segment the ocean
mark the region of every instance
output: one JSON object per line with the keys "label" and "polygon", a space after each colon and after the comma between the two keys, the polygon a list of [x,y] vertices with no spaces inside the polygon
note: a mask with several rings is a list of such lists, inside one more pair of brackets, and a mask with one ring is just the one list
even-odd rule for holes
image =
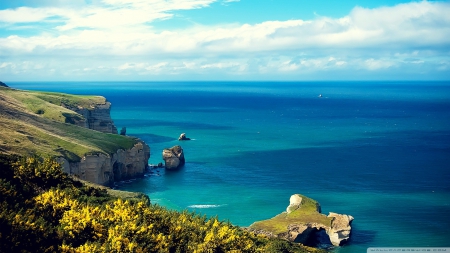
{"label": "ocean", "polygon": [[[284,211],[289,204],[289,197],[296,193],[307,195],[321,203],[323,213],[336,212],[354,216],[352,237],[347,245],[333,249],[335,253],[366,252],[368,247],[450,247],[450,82],[353,82],[63,82],[7,83],[13,88],[105,96],[112,104],[111,114],[117,128],[126,127],[128,135],[137,136],[146,142],[151,148],[150,164],[162,162],[162,149],[180,144],[185,152],[186,164],[182,169],[175,171],[155,170],[147,177],[119,185],[119,189],[142,192],[150,196],[151,202],[176,210],[186,209],[210,216],[215,216],[239,226],[248,226],[256,221],[270,218]],[[183,132],[193,140],[180,142],[176,138]]]}

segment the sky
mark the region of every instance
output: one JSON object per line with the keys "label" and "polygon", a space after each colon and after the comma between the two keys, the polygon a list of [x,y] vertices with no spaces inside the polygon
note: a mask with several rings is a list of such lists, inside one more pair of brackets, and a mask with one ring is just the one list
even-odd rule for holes
{"label": "sky", "polygon": [[238,80],[253,81],[273,80],[288,81],[333,80],[450,80],[450,1],[350,0],[333,1],[329,0],[314,1],[298,0],[13,0],[0,0],[0,81],[113,81]]}

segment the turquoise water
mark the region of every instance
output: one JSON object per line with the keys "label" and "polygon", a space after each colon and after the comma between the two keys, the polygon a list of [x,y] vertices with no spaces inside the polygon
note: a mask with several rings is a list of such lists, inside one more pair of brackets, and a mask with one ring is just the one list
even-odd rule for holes
{"label": "turquoise water", "polygon": [[[177,210],[186,209],[228,220],[237,225],[247,226],[255,221],[269,218],[285,210],[291,194],[302,193],[320,201],[323,213],[336,212],[354,215],[352,239],[348,245],[334,249],[334,252],[366,252],[367,247],[450,247],[450,83],[440,82],[301,82],[295,83],[257,82],[162,82],[75,83],[10,83],[15,88],[32,89],[102,95],[112,102],[112,116],[117,127],[127,126],[127,134],[140,137],[151,146],[150,164],[161,162],[162,148],[182,144],[187,162],[183,169],[176,171],[154,170],[151,175],[128,184],[121,185],[121,189],[144,192],[149,195],[152,202]],[[179,142],[176,137],[185,132],[193,141]]]}

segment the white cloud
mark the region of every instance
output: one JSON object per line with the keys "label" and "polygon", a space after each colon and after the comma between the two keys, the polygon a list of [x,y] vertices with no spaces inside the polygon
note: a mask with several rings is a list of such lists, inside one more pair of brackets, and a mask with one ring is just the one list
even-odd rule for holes
{"label": "white cloud", "polygon": [[[79,5],[75,6],[71,5],[64,7],[35,7],[37,8],[23,7],[12,9],[0,10],[0,22],[11,23],[42,22],[60,22],[65,24],[54,27],[61,31],[71,30],[77,28],[88,28],[107,29],[114,30],[121,27],[130,27],[134,25],[146,26],[146,24],[155,20],[168,18],[174,15],[168,12],[176,10],[187,10],[205,7],[214,2],[216,0],[154,0],[150,1],[144,0],[102,0],[101,4],[93,5]],[[59,18],[50,20],[48,18]]]}
{"label": "white cloud", "polygon": [[53,8],[35,8],[22,7],[12,10],[13,9],[0,10],[0,22],[11,23],[20,23],[35,22],[42,21],[50,17],[55,16],[60,16],[59,9]]}
{"label": "white cloud", "polygon": [[367,69],[371,70],[375,70],[389,68],[395,66],[395,63],[389,60],[383,60],[379,59],[377,60],[372,58],[364,61],[364,64]]}
{"label": "white cloud", "polygon": [[[450,3],[422,1],[372,9],[356,7],[346,16],[341,18],[318,17],[312,20],[267,21],[252,25],[234,23],[212,26],[193,25],[183,30],[155,31],[153,21],[173,18],[173,11],[207,7],[215,0],[102,0],[93,7],[77,1],[77,7],[61,5],[54,7],[23,7],[15,9],[0,10],[0,21],[12,29],[15,23],[43,22],[30,27],[46,24],[46,32],[32,36],[14,35],[14,30],[8,30],[12,35],[0,38],[0,57],[8,60],[9,67],[0,67],[4,71],[12,66],[23,66],[23,62],[39,58],[43,65],[60,73],[71,73],[74,69],[87,72],[131,74],[135,72],[142,74],[150,73],[185,74],[193,73],[204,74],[209,70],[229,72],[247,72],[254,75],[260,73],[301,73],[319,71],[355,70],[380,71],[414,65],[433,66],[428,69],[446,69],[448,64],[439,64],[440,60],[448,63],[450,43]],[[75,57],[80,61],[68,64],[60,62]]]}

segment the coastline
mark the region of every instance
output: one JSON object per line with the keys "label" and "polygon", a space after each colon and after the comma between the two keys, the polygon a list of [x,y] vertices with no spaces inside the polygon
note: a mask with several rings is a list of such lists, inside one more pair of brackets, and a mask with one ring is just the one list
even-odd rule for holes
{"label": "coastline", "polygon": [[[260,94],[253,84],[244,86],[236,98],[231,91],[242,84],[236,83],[233,88],[214,86],[214,91],[189,90],[180,85],[160,85],[149,83],[131,84],[131,92],[126,94],[112,84],[108,90],[92,88],[83,91],[81,82],[72,91],[101,94],[113,103],[112,117],[118,126],[127,126],[128,134],[139,137],[152,146],[151,164],[161,161],[160,150],[179,143],[176,139],[182,131],[197,141],[183,144],[187,159],[185,168],[174,173],[161,172],[161,176],[139,178],[131,184],[125,184],[124,189],[147,193],[153,202],[180,211],[187,209],[223,219],[244,227],[257,220],[269,219],[287,207],[286,197],[295,192],[300,192],[320,202],[324,208],[323,212],[348,213],[359,218],[354,225],[353,243],[341,248],[340,253],[365,251],[369,246],[421,246],[425,237],[429,245],[444,246],[449,235],[445,228],[449,225],[432,217],[444,217],[449,208],[445,203],[450,196],[448,186],[442,183],[450,176],[443,165],[448,163],[448,157],[443,155],[448,148],[447,114],[449,92],[445,85],[429,83],[415,83],[410,87],[405,82],[388,89],[381,82],[379,89],[376,82],[359,86],[356,81],[338,89],[333,81],[316,87],[305,85],[293,90],[294,84],[262,87]],[[175,92],[183,95],[183,108],[169,102]],[[191,209],[190,205],[223,205],[215,208]],[[153,97],[143,107],[137,107],[147,97]],[[325,100],[316,99],[319,93],[332,98]],[[421,94],[420,99],[415,99],[415,94]],[[226,99],[234,104],[222,103]],[[57,89],[52,84],[48,89]],[[128,99],[122,102],[124,94]],[[416,230],[418,223],[422,229]]]}

